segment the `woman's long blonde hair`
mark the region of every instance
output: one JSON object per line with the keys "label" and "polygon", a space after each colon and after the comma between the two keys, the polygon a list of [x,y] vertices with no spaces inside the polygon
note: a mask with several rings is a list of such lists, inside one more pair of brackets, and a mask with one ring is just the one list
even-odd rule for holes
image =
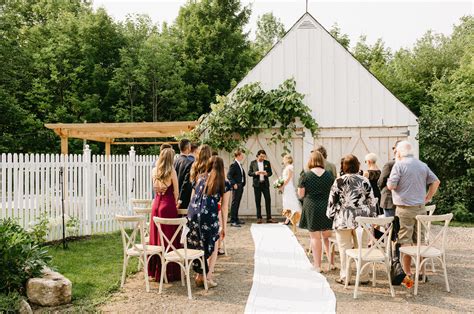
{"label": "woman's long blonde hair", "polygon": [[170,179],[172,174],[174,157],[175,153],[172,148],[166,148],[160,152],[159,158],[156,163],[156,167],[153,170],[153,182],[155,183],[156,181],[164,183]]}
{"label": "woman's long blonde hair", "polygon": [[201,174],[206,173],[208,161],[212,154],[212,151],[209,145],[204,144],[200,146],[199,151],[197,158],[193,164],[190,173],[190,178],[191,182],[192,182],[196,181],[198,176]]}

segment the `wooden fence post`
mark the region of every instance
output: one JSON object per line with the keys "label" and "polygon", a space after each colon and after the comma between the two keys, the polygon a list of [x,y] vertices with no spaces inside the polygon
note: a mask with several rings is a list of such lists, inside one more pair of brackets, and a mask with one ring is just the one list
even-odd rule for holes
{"label": "wooden fence post", "polygon": [[136,157],[136,153],[134,149],[134,146],[131,146],[129,153],[127,175],[127,180],[128,184],[127,185],[128,189],[127,192],[128,196],[129,214],[133,215],[132,201],[135,197],[136,187],[135,177]]}
{"label": "wooden fence post", "polygon": [[84,202],[84,215],[87,219],[87,234],[92,234],[95,228],[96,213],[95,208],[95,193],[96,185],[91,158],[91,150],[89,149],[89,145],[85,145],[83,152],[83,157],[84,171],[83,180]]}

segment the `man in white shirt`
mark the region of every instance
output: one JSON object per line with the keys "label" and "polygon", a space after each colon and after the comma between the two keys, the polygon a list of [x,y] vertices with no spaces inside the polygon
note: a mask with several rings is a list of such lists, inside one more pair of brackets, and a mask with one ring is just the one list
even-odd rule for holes
{"label": "man in white shirt", "polygon": [[257,159],[251,162],[249,169],[249,176],[253,177],[253,184],[256,204],[257,216],[257,223],[262,223],[263,219],[261,213],[261,195],[263,194],[265,200],[265,204],[267,219],[267,223],[276,223],[277,221],[273,220],[271,214],[271,200],[269,188],[270,186],[268,178],[272,175],[272,170],[270,162],[266,160],[266,152],[263,150],[259,150],[257,154]]}

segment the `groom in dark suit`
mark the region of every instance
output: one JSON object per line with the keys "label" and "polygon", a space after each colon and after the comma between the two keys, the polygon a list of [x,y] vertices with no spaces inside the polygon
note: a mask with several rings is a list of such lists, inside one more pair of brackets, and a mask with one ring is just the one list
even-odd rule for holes
{"label": "groom in dark suit", "polygon": [[231,216],[230,220],[231,226],[236,227],[241,227],[241,224],[245,223],[238,218],[238,212],[243,193],[244,187],[246,183],[245,171],[244,171],[242,163],[245,157],[245,156],[241,150],[237,150],[234,154],[235,159],[233,163],[230,165],[227,176],[232,185],[232,191]]}
{"label": "groom in dark suit", "polygon": [[272,170],[270,162],[266,160],[266,152],[263,150],[259,150],[257,154],[257,159],[250,163],[249,171],[248,175],[253,177],[253,184],[256,204],[257,214],[257,223],[262,223],[263,221],[261,210],[261,195],[263,194],[265,201],[266,214],[267,218],[267,223],[276,223],[277,221],[273,220],[271,214],[271,200],[269,188],[270,184],[268,179],[272,174]]}

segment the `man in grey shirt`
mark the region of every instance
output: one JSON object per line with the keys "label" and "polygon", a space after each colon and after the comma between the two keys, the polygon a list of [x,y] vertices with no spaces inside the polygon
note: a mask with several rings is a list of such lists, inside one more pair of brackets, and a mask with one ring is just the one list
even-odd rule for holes
{"label": "man in grey shirt", "polygon": [[[420,215],[426,215],[425,204],[430,202],[439,187],[440,182],[436,175],[431,171],[427,165],[414,157],[412,151],[412,145],[407,141],[402,141],[397,145],[396,152],[396,161],[393,167],[387,182],[387,188],[392,191],[392,195],[393,203],[396,207],[396,214],[399,218],[400,224],[400,230],[398,236],[398,242],[402,245],[413,245],[416,241],[416,231],[415,227],[417,223],[415,216]],[[411,275],[412,273],[410,267],[412,258],[408,255],[404,255],[403,260],[403,267],[406,274]],[[426,186],[430,186],[427,191]],[[421,238],[424,239],[424,234]]]}

